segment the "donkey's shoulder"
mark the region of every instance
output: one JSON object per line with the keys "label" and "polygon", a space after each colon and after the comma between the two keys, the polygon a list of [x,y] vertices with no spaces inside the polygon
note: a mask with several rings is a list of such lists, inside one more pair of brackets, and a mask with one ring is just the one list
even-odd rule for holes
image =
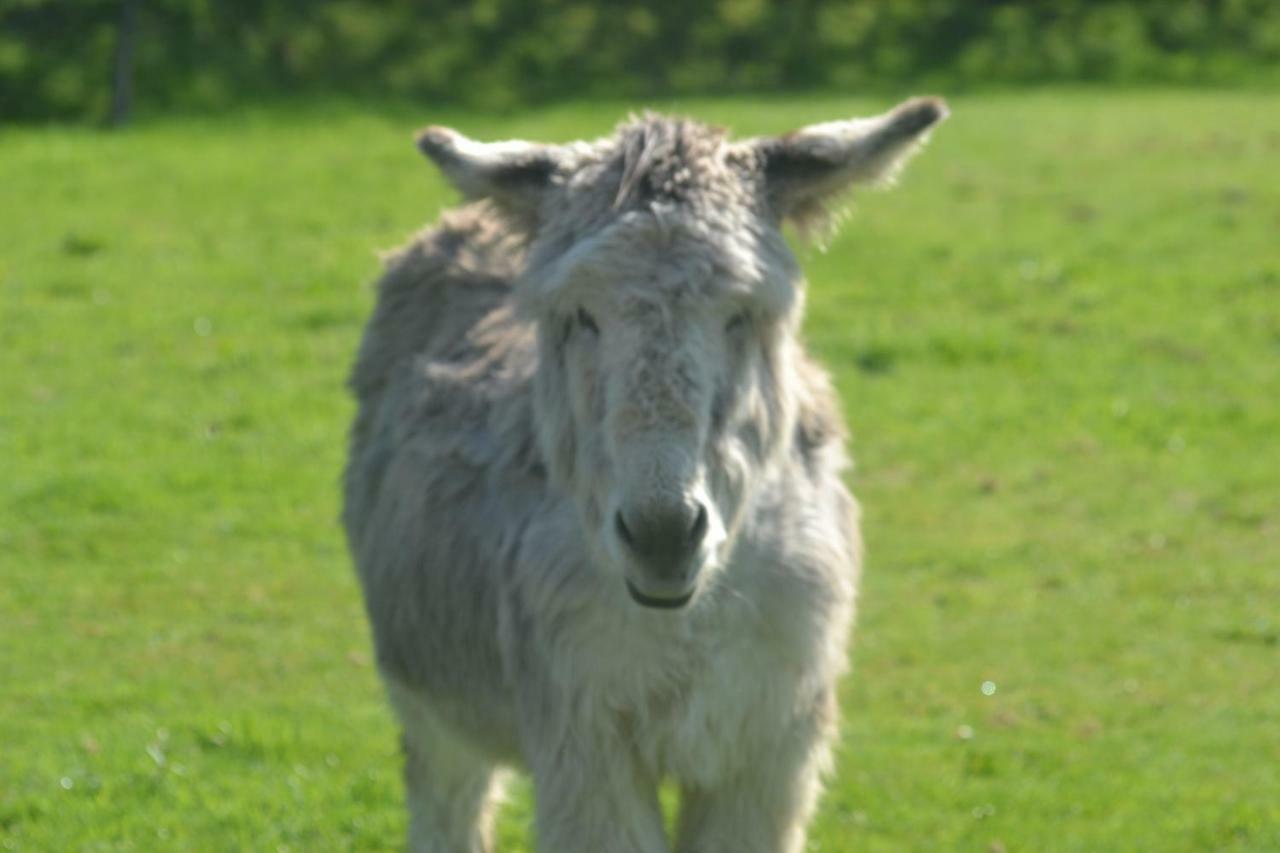
{"label": "donkey's shoulder", "polygon": [[367,326],[350,384],[358,399],[363,399],[380,389],[399,365],[410,359],[447,357],[466,341],[469,331],[496,308],[510,299],[511,282],[524,258],[523,237],[488,204],[475,204],[445,212],[437,224],[422,231],[404,246],[384,256],[385,270],[377,286],[377,305]]}

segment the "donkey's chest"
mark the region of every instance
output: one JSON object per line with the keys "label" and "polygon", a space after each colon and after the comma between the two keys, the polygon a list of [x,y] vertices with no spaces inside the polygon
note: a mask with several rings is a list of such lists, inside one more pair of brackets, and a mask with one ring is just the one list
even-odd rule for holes
{"label": "donkey's chest", "polygon": [[645,762],[655,773],[671,776],[685,783],[710,786],[736,769],[745,744],[759,742],[770,729],[776,730],[784,724],[785,708],[777,698],[783,678],[771,679],[770,674],[757,669],[759,658],[753,663],[749,656],[736,652],[722,654],[699,669],[680,694],[664,703],[660,699],[648,720],[648,730],[639,740]]}
{"label": "donkey's chest", "polygon": [[625,674],[611,681],[599,697],[638,751],[642,762],[656,775],[670,776],[684,783],[709,786],[733,772],[740,762],[744,745],[767,738],[768,733],[784,726],[792,705],[786,697],[794,694],[795,678],[781,663],[787,656],[765,632],[739,631],[729,635],[697,635],[670,640],[664,647],[638,650],[625,666]]}

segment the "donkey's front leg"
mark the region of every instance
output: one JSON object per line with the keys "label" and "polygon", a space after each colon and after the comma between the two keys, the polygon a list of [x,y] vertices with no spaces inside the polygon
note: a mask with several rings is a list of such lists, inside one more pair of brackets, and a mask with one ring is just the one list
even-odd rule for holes
{"label": "donkey's front leg", "polygon": [[620,742],[588,744],[575,739],[540,751],[531,760],[536,803],[538,850],[550,853],[664,853],[668,851],[657,793],[657,781],[641,770],[627,748]]}
{"label": "donkey's front leg", "polygon": [[751,753],[737,771],[714,788],[684,787],[676,847],[677,853],[799,853],[804,849],[807,826],[820,792],[822,772],[827,761],[829,739],[834,727],[819,720],[809,720],[795,727],[780,740]]}

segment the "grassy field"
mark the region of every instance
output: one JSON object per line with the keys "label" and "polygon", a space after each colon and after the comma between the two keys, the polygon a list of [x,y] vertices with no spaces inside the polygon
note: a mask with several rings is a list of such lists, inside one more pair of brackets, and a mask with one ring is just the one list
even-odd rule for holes
{"label": "grassy field", "polygon": [[[1280,850],[1280,98],[1258,94],[1044,92],[955,99],[954,115],[894,193],[865,196],[828,253],[804,252],[812,283],[807,338],[836,375],[854,432],[855,488],[865,505],[869,558],[838,768],[812,832],[812,850]],[[336,521],[344,435],[351,408],[342,386],[370,298],[376,258],[451,201],[443,183],[411,148],[410,130],[429,121],[453,123],[475,135],[566,139],[605,133],[629,105],[591,104],[498,117],[342,104],[149,123],[119,134],[63,129],[6,129],[0,139],[0,849],[370,850],[396,847],[403,829],[396,736],[371,666],[363,614]],[[710,100],[669,105],[753,134],[880,109],[887,103],[828,97],[788,101]],[[530,850],[528,788],[520,788],[501,822],[506,851]]]}

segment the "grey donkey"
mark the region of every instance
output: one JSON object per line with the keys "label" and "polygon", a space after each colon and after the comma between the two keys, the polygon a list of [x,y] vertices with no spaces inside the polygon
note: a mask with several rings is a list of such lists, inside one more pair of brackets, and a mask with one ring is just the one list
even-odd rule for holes
{"label": "grey donkey", "polygon": [[491,851],[493,815],[509,768],[532,774],[539,850],[549,853],[656,853],[670,849],[656,790],[667,779],[682,793],[673,849],[687,853],[795,853],[801,851],[837,727],[837,680],[845,669],[861,561],[857,505],[841,481],[847,463],[841,414],[828,379],[799,342],[805,283],[781,230],[786,221],[808,230],[829,225],[829,203],[851,185],[888,182],[947,112],[938,99],[913,99],[880,116],[808,126],[783,136],[731,141],[722,131],[685,119],[648,115],[624,123],[609,138],[583,143],[478,142],[439,126],[422,131],[418,146],[469,201],[389,257],[350,383],[358,402],[345,477],[344,523],[364,593],[380,672],[403,730],[411,850],[444,853]]}

